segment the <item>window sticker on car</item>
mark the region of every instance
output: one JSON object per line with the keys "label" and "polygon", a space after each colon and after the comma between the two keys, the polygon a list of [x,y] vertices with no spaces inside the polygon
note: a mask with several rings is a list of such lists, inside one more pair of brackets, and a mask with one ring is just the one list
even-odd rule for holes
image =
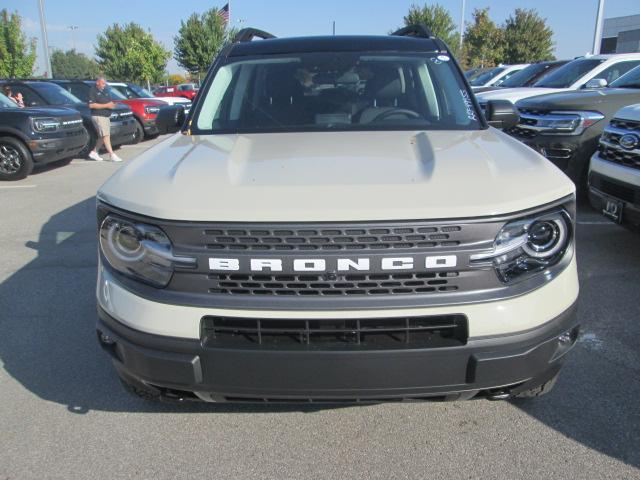
{"label": "window sticker on car", "polygon": [[475,109],[468,93],[466,90],[461,89],[460,92],[464,103],[466,108],[466,112],[469,119],[472,120],[477,120]]}
{"label": "window sticker on car", "polygon": [[448,62],[450,59],[450,57],[446,55],[438,55],[436,58],[441,61],[444,62]]}

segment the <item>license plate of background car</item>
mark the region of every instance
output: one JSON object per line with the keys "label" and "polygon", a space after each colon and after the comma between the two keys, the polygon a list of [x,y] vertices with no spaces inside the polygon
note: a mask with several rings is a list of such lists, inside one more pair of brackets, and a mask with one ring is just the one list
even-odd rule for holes
{"label": "license plate of background car", "polygon": [[616,223],[620,224],[622,221],[622,214],[624,203],[620,201],[613,199],[605,197],[604,200],[604,207],[602,210],[603,215]]}

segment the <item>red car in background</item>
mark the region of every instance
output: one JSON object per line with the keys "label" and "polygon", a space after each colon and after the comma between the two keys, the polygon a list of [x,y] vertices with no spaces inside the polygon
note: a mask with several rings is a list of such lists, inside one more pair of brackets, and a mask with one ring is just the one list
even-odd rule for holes
{"label": "red car in background", "polygon": [[183,97],[193,101],[199,90],[199,87],[193,83],[186,83],[173,86],[162,86],[155,89],[153,93],[157,97],[169,96],[178,97]]}
{"label": "red car in background", "polygon": [[[137,143],[146,138],[154,137],[161,133],[158,128],[156,121],[157,116],[161,108],[175,108],[159,99],[139,98],[127,98],[114,88],[107,86],[112,98],[115,102],[128,105],[132,111],[136,120],[136,131],[134,135],[134,143]],[[77,97],[84,102],[88,102],[89,91],[95,82],[91,80],[50,80],[57,84]]]}

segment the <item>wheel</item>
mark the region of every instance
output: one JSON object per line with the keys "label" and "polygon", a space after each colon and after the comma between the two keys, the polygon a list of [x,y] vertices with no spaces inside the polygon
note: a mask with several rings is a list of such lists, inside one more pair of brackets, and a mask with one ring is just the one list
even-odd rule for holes
{"label": "wheel", "polygon": [[23,142],[13,137],[0,137],[0,180],[8,180],[10,181],[23,179],[31,173],[34,165],[31,153]]}
{"label": "wheel", "polygon": [[142,125],[138,119],[136,119],[136,125],[135,132],[134,132],[132,144],[137,144],[141,142],[144,138],[145,136],[144,129]]}
{"label": "wheel", "polygon": [[556,373],[552,378],[541,384],[533,388],[526,390],[515,395],[516,398],[531,398],[538,397],[544,395],[548,393],[552,390],[555,385],[558,378],[559,373]]}

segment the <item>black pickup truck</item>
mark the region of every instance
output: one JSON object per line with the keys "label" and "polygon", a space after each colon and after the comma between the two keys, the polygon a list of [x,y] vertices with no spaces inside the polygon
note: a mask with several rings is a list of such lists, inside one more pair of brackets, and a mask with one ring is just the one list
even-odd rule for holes
{"label": "black pickup truck", "polygon": [[606,87],[547,94],[520,100],[515,104],[521,116],[518,125],[505,131],[542,154],[561,169],[573,180],[582,196],[586,196],[589,160],[598,148],[598,142],[604,128],[620,108],[633,104],[640,103],[640,67],[636,67]]}
{"label": "black pickup truck", "polygon": [[30,174],[34,166],[53,162],[62,161],[75,157],[85,148],[89,138],[80,114],[74,110],[66,108],[20,108],[11,100],[0,93],[0,180],[18,180],[24,178]]}
{"label": "black pickup truck", "polygon": [[[50,82],[38,80],[6,80],[0,82],[0,86],[9,85],[14,94],[21,93],[24,100],[25,106],[31,107],[52,106],[60,106],[72,108],[79,112],[82,117],[84,125],[89,135],[89,142],[78,156],[85,157],[93,149],[97,140],[97,135],[88,105],[58,85]],[[111,143],[114,148],[124,144],[133,143],[136,130],[136,121],[130,108],[117,103],[111,114]]]}

